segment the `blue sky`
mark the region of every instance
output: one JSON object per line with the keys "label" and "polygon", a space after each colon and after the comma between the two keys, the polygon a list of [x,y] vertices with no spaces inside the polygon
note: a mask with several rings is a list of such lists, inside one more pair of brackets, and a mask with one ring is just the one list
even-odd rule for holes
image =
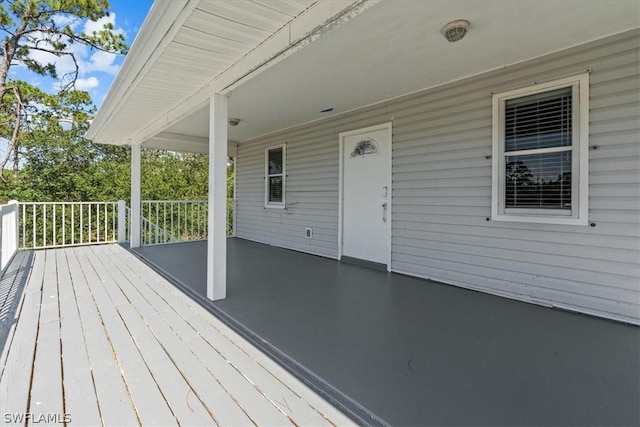
{"label": "blue sky", "polygon": [[[92,51],[80,46],[74,47],[74,51],[80,67],[80,73],[77,83],[77,88],[88,91],[91,95],[95,104],[99,107],[103,100],[124,59],[124,56]],[[112,22],[117,31],[124,33],[128,44],[131,46],[154,0],[111,0],[111,17],[103,18],[103,22],[74,21],[69,23],[74,29],[89,31],[100,28],[107,21]],[[55,92],[57,83],[51,79],[36,75],[27,71],[24,67],[14,66],[11,71],[10,78],[24,80],[39,87],[46,92]],[[73,66],[69,58],[56,59],[43,56],[41,60],[56,62],[59,76],[71,70]]]}

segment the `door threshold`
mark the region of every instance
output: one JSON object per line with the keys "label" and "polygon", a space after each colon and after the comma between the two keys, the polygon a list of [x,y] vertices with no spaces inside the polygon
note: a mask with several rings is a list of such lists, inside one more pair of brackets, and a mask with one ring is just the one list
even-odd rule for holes
{"label": "door threshold", "polygon": [[353,257],[345,256],[343,255],[340,260],[343,263],[355,265],[371,269],[376,270],[387,272],[388,270],[386,264],[371,261]]}

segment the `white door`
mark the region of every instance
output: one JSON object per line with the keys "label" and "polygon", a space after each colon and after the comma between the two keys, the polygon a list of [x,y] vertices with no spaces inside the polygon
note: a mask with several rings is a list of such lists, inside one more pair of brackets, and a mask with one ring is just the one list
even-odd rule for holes
{"label": "white door", "polygon": [[342,162],[342,255],[383,264],[389,266],[390,259],[391,165],[391,123],[341,134]]}

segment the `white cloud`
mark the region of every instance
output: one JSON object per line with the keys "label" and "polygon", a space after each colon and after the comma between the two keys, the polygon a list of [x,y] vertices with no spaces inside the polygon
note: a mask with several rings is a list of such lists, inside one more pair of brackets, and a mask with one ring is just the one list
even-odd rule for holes
{"label": "white cloud", "polygon": [[117,34],[121,34],[126,35],[125,31],[121,28],[116,25],[116,13],[110,13],[109,15],[98,19],[97,21],[86,21],[84,25],[84,32],[90,35],[94,33],[94,32],[98,33],[103,29],[105,24],[112,24],[114,28],[114,32]]}
{"label": "white cloud", "polygon": [[75,85],[78,90],[88,90],[93,89],[99,86],[100,82],[99,81],[96,77],[92,76],[85,79],[86,78],[78,78],[76,81]]}
{"label": "white cloud", "polygon": [[113,53],[101,51],[95,51],[90,57],[88,61],[84,61],[82,65],[82,69],[84,73],[94,72],[95,71],[102,72],[113,75],[117,74],[120,68],[120,66],[115,63],[117,55]]}
{"label": "white cloud", "polygon": [[[76,89],[87,90],[96,88],[100,83],[97,77],[93,76],[94,73],[104,73],[115,76],[121,67],[115,62],[119,59],[116,54],[93,49],[86,45],[77,42],[67,44],[66,51],[73,54],[75,60],[69,55],[58,56],[39,50],[30,50],[30,57],[43,65],[51,63],[55,65],[58,77],[63,81],[53,83],[52,90],[57,90],[66,83],[76,70],[76,62],[78,67],[78,79],[76,83]],[[112,24],[117,34],[125,34],[124,30],[116,25],[116,17],[114,13],[94,21],[85,21],[83,25],[78,19],[60,15],[53,17],[57,25],[70,25],[75,31],[82,31],[88,34],[101,31],[106,23]],[[35,32],[31,34],[33,43],[38,42],[37,46],[46,50],[52,50],[51,44],[42,41],[45,34]],[[66,37],[62,36],[60,40],[65,41]]]}
{"label": "white cloud", "polygon": [[52,16],[52,21],[59,27],[64,27],[68,25],[73,29],[77,28],[80,22],[80,19],[69,15],[59,14]]}

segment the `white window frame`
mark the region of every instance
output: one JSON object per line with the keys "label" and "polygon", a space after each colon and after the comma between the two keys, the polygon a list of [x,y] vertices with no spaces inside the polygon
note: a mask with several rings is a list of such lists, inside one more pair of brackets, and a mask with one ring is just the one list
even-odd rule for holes
{"label": "white window frame", "polygon": [[[265,148],[265,185],[264,204],[265,208],[285,209],[286,203],[285,205],[286,188],[286,144],[280,144]],[[282,175],[282,202],[273,202],[269,201],[269,190],[270,177],[278,176]],[[282,174],[269,174],[269,151],[281,148],[282,150]]]}
{"label": "white window frame", "polygon": [[[588,225],[588,195],[589,111],[589,73],[538,84],[528,87],[495,94],[493,96],[492,128],[493,132],[492,167],[492,220],[556,224],[579,225]],[[548,209],[523,209],[505,208],[505,169],[506,165],[505,146],[505,104],[507,100],[513,99],[568,87],[572,87],[572,202],[571,212]],[[531,154],[537,154],[558,151],[557,147],[545,149],[527,150]],[[522,150],[510,153],[523,153]]]}

